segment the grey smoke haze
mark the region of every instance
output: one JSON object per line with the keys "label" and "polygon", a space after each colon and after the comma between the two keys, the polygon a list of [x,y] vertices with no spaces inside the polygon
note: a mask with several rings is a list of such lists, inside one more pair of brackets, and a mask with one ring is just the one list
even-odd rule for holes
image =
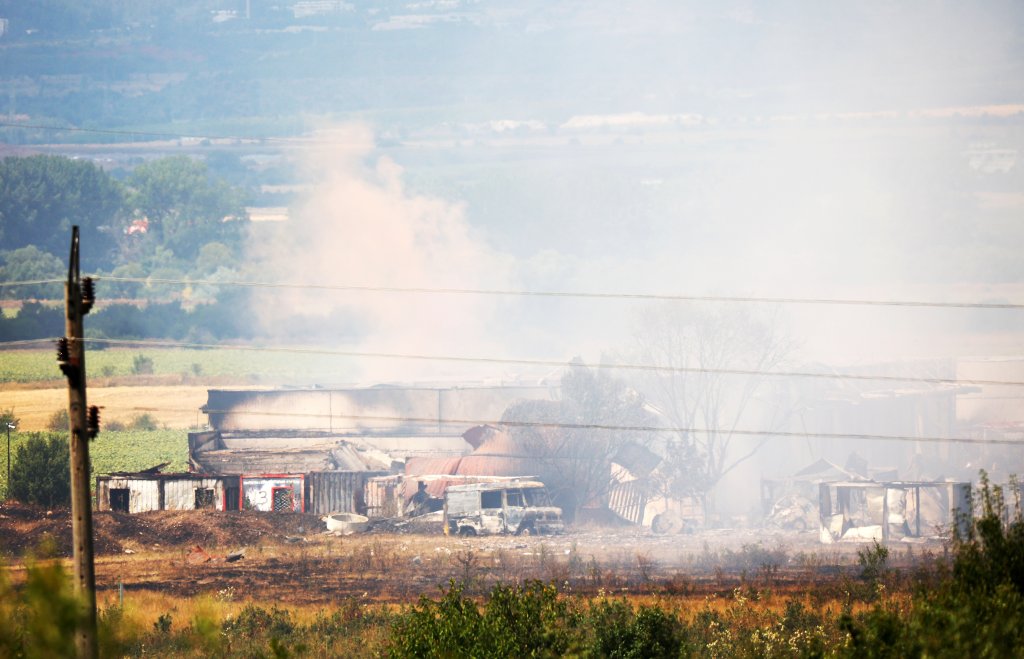
{"label": "grey smoke haze", "polygon": [[[1020,301],[1024,298],[1024,193],[1020,157],[1024,116],[1024,6],[1017,3],[787,3],[564,2],[539,5],[458,2],[418,9],[425,18],[391,19],[381,30],[431,30],[453,17],[444,47],[417,56],[414,74],[443,90],[422,99],[430,120],[406,123],[381,109],[317,134],[295,160],[309,187],[282,236],[252,251],[279,279],[353,285],[885,300]],[[320,325],[319,339],[332,346],[384,352],[627,361],[644,304],[617,300],[311,292],[264,308],[265,327],[279,339],[294,336],[289,317]],[[846,368],[892,375],[955,377],[957,356],[1020,356],[1024,326],[1018,313],[881,307],[779,305],[753,312],[773,315],[794,346],[785,365],[823,371]],[[782,411],[791,430],[806,431],[817,423],[833,432],[950,433],[950,427],[907,428],[905,418],[884,411],[850,417],[842,428],[807,406],[830,386],[855,396],[857,390],[818,381],[771,382],[736,423],[758,429]],[[755,498],[747,487],[762,475],[787,473],[823,455],[840,462],[857,449],[875,466],[905,466],[906,445],[805,440],[759,455],[732,472],[719,489],[719,508],[732,514],[749,512]],[[481,364],[357,360],[348,374],[365,382],[543,376],[548,369]],[[968,473],[970,450],[944,452],[943,474]],[[758,438],[737,438],[737,452],[755,448]]]}
{"label": "grey smoke haze", "polygon": [[[337,134],[321,133],[298,159],[312,188],[293,213],[288,236],[257,249],[278,271],[296,279],[346,284],[883,299],[1019,299],[1022,270],[1015,247],[1022,243],[1019,152],[1022,91],[1020,6],[1010,2],[973,5],[870,2],[847,7],[806,3],[672,3],[558,3],[528,10],[495,3],[455,3],[466,27],[454,31],[450,49],[418,64],[428,70],[487,71],[500,82],[486,103],[475,85],[437,111],[437,124],[407,130],[397,144],[375,142],[401,120],[366,121],[338,128],[357,144],[338,146]],[[592,361],[626,343],[635,306],[625,302],[310,293],[279,308],[323,315],[336,306],[357,317],[366,349],[567,358],[579,354]],[[969,312],[791,306],[788,318],[808,360],[839,364],[1020,350],[1019,335],[1003,335],[992,344],[960,331],[987,322]],[[391,374],[456,374],[463,366],[392,364]],[[422,23],[389,23],[399,30]]]}

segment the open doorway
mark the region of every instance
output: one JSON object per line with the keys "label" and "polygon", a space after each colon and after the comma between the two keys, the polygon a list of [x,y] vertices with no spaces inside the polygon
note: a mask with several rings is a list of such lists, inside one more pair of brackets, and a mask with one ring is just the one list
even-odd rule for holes
{"label": "open doorway", "polygon": [[110,510],[118,512],[129,512],[130,494],[130,490],[127,488],[112,488],[109,490]]}

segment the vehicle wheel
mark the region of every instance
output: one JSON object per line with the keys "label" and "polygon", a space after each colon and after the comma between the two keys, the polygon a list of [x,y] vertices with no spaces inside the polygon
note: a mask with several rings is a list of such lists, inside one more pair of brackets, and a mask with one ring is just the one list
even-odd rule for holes
{"label": "vehicle wheel", "polygon": [[473,527],[464,526],[459,529],[459,535],[463,537],[472,537],[477,535],[476,531]]}
{"label": "vehicle wheel", "polygon": [[788,525],[790,529],[800,532],[807,531],[807,524],[805,520],[801,519],[796,519]]}
{"label": "vehicle wheel", "polygon": [[517,535],[529,537],[535,534],[535,529],[531,526],[527,526],[520,529],[517,533]]}

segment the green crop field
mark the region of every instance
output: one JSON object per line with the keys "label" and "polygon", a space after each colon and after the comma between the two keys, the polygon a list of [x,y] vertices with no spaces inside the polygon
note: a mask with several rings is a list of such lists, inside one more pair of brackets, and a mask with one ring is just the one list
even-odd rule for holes
{"label": "green crop field", "polygon": [[[90,378],[177,375],[187,377],[228,377],[247,382],[278,382],[309,381],[312,377],[323,382],[343,382],[351,379],[353,372],[350,359],[320,354],[231,349],[139,348],[114,348],[96,350],[89,346],[86,353],[87,372]],[[56,364],[55,350],[48,349],[16,350],[0,352],[0,383],[29,383],[63,378]]]}
{"label": "green crop field", "polygon": [[[93,477],[107,473],[139,471],[166,462],[170,463],[163,471],[172,472],[187,471],[188,457],[187,431],[177,430],[133,431],[135,430],[102,432],[89,446]],[[7,450],[6,433],[0,436],[0,491],[7,492]],[[11,460],[17,455],[17,447],[34,433],[12,432],[11,437]]]}

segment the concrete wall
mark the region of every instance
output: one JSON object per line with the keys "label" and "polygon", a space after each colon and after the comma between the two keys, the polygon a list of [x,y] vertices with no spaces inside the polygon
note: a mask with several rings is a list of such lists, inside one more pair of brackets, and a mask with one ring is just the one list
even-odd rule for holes
{"label": "concrete wall", "polygon": [[[551,400],[558,390],[543,386],[476,386],[441,388],[395,387],[325,390],[209,390],[206,408],[212,428],[224,431],[285,429],[292,430],[317,430],[336,433],[389,432],[399,434],[428,432],[459,435],[475,423],[444,423],[446,419],[481,420],[497,420],[511,403],[523,399]],[[406,417],[424,421],[402,421]],[[355,418],[360,417],[386,417],[382,419]]]}

